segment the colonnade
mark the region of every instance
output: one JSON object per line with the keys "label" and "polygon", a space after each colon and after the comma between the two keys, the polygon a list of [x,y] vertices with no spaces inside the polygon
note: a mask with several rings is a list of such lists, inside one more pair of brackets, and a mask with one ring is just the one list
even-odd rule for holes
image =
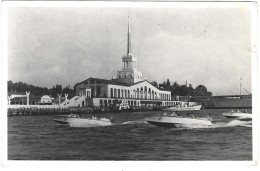
{"label": "colonnade", "polygon": [[168,93],[161,93],[155,92],[155,91],[150,89],[149,87],[148,91],[145,86],[145,88],[141,87],[133,90],[122,89],[114,88],[110,88],[110,98],[122,98],[137,99],[154,100],[171,100],[171,95]]}

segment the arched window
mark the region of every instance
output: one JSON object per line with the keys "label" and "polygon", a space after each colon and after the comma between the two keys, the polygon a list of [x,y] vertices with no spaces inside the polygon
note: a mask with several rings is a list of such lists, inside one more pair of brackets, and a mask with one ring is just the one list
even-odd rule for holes
{"label": "arched window", "polygon": [[110,91],[110,97],[113,98],[113,88],[111,88]]}
{"label": "arched window", "polygon": [[114,91],[114,97],[117,97],[117,92],[115,88]]}
{"label": "arched window", "polygon": [[118,89],[118,98],[122,97],[120,95],[120,89]]}

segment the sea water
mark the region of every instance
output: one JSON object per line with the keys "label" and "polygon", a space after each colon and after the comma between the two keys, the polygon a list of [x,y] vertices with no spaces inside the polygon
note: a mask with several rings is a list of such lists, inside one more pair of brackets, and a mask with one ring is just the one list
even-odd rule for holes
{"label": "sea water", "polygon": [[[109,119],[112,115],[115,120],[113,126],[87,127],[74,127],[59,125],[53,121],[54,116],[14,116],[8,118],[8,159],[11,160],[143,160],[171,160],[175,161],[182,160],[240,160],[238,161],[252,160],[252,134],[251,121],[228,120],[221,115],[224,112],[229,110],[212,109],[208,110],[194,111],[195,116],[200,117],[206,117],[210,113],[214,121],[212,127],[171,128],[171,129],[157,127],[145,122],[145,118],[155,114],[163,113],[162,111],[132,112],[97,114],[87,114],[82,117],[88,117],[95,116]],[[185,115],[189,112],[180,112],[181,115]]]}

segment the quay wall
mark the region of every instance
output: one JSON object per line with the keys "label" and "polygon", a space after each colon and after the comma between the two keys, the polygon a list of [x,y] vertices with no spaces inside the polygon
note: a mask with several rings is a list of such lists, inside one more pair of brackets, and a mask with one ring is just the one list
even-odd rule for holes
{"label": "quay wall", "polygon": [[64,108],[25,108],[21,107],[23,108],[8,108],[7,113],[8,116],[21,116],[40,115],[67,115],[72,113],[77,114],[82,114],[97,113],[95,114],[102,113],[107,113],[114,112],[112,113],[120,112],[133,111],[131,112],[146,111],[152,111],[156,110],[157,111],[162,109],[162,107],[157,108],[141,107],[133,107],[130,109],[123,110],[119,110],[116,108],[95,107],[84,107]]}
{"label": "quay wall", "polygon": [[33,108],[48,109],[54,109],[65,108],[64,106],[60,105],[8,105],[6,106],[10,109],[26,108]]}

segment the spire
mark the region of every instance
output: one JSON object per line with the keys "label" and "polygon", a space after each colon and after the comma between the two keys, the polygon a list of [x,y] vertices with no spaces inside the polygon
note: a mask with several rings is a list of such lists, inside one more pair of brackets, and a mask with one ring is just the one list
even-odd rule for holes
{"label": "spire", "polygon": [[130,21],[129,12],[128,14],[128,29],[127,42],[127,54],[128,56],[131,52],[131,41],[130,28]]}

